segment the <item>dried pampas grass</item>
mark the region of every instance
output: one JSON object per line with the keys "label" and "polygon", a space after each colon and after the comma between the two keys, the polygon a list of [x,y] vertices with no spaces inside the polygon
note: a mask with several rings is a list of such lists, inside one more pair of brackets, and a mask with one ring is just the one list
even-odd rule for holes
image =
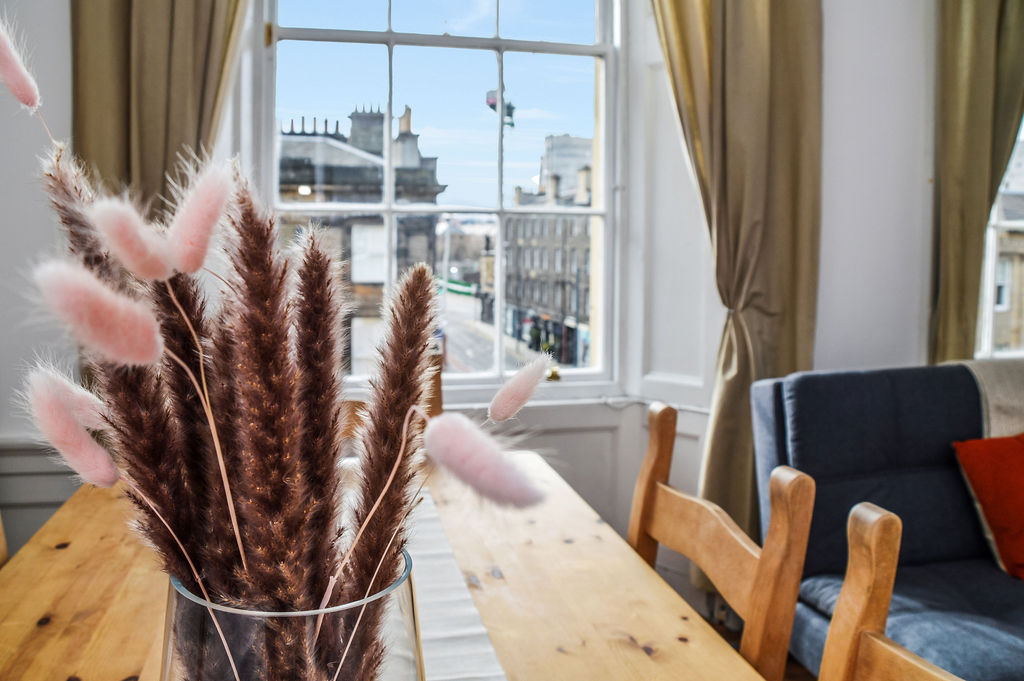
{"label": "dried pampas grass", "polygon": [[165,280],[173,274],[173,269],[166,255],[167,249],[165,239],[150,226],[145,221],[133,205],[126,201],[112,198],[104,198],[95,202],[89,210],[89,216],[115,257],[136,276],[145,280]]}
{"label": "dried pampas grass", "polygon": [[78,340],[90,350],[109,362],[126,365],[143,365],[156,363],[163,353],[164,348],[157,320],[151,309],[143,302],[112,290],[82,265],[60,260],[50,260],[39,265],[34,269],[33,276],[42,293],[44,302],[70,329]]}
{"label": "dried pampas grass", "polygon": [[15,46],[10,26],[4,21],[0,21],[0,78],[14,97],[32,113],[36,112],[41,103],[39,90],[36,81],[26,67],[24,61],[19,51]]}
{"label": "dried pampas grass", "polygon": [[429,456],[483,496],[499,504],[523,508],[539,503],[543,498],[543,494],[510,460],[496,440],[481,429],[463,414],[453,412],[443,414],[430,420],[424,433],[424,444]]}
{"label": "dried pampas grass", "polygon": [[535,359],[518,370],[497,392],[489,405],[488,416],[493,422],[503,422],[515,416],[522,409],[532,396],[537,387],[546,374],[550,358],[544,355]]}
{"label": "dried pampas grass", "polygon": [[[47,260],[33,271],[43,299],[82,343],[88,390],[41,366],[27,377],[26,398],[42,433],[86,482],[109,487],[121,480],[137,510],[137,527],[158,553],[166,571],[211,602],[275,611],[305,610],[359,599],[397,578],[416,476],[421,472],[424,425],[430,454],[491,499],[510,505],[534,504],[541,494],[522,478],[490,437],[459,415],[425,418],[431,367],[428,345],[435,331],[435,279],[426,265],[413,266],[396,285],[385,312],[386,331],[367,409],[353,430],[342,397],[347,340],[342,327],[350,305],[340,268],[315,229],[306,229],[293,264],[279,252],[275,217],[261,207],[246,182],[226,167],[193,159],[176,191],[166,228],[147,222],[131,202],[97,192],[79,163],[56,143],[44,165],[45,183],[74,260]],[[369,681],[377,676],[385,648],[381,633],[382,601],[326,618],[316,637],[304,617],[267,623],[255,655],[246,655],[241,675],[230,653],[221,661],[204,665],[188,640],[178,641],[186,677],[196,681],[233,678]],[[37,114],[39,92],[3,26],[0,30],[0,76],[19,100]],[[517,414],[544,374],[540,360],[509,381],[491,408],[495,422]],[[231,224],[219,240],[230,264],[219,302],[208,300],[199,273],[220,223]],[[360,474],[351,489],[343,489],[341,463],[346,452],[358,453]],[[340,527],[340,508],[353,509],[346,521],[359,529],[351,539]],[[209,614],[226,648],[226,641],[212,609]]]}
{"label": "dried pampas grass", "polygon": [[197,174],[179,202],[177,210],[168,230],[167,237],[172,262],[178,271],[192,274],[198,271],[204,264],[212,235],[230,200],[234,187],[233,176],[228,168],[216,165],[208,165]]}
{"label": "dried pampas grass", "polygon": [[50,369],[38,367],[29,374],[26,383],[26,397],[32,415],[44,436],[57,450],[69,466],[86,482],[103,487],[112,487],[120,477],[109,453],[92,436],[86,428],[98,429],[103,426],[103,415],[105,408],[101,401],[69,380]]}

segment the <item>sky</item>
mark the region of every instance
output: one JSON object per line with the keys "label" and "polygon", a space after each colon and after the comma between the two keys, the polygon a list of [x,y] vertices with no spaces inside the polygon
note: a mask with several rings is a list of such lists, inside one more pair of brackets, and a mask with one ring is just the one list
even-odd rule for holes
{"label": "sky", "polygon": [[[497,208],[498,115],[486,105],[486,92],[497,88],[497,53],[481,50],[396,47],[394,52],[394,122],[392,134],[397,134],[397,119],[408,105],[412,110],[412,132],[419,134],[420,154],[438,157],[438,180],[449,187],[437,199],[441,203]],[[516,106],[514,128],[505,127],[505,205],[510,205],[515,185],[533,192],[547,134],[565,134],[590,138],[594,136],[595,60],[591,57],[506,53],[504,64],[505,98]],[[324,118],[341,121],[341,132],[348,134],[350,113],[356,108],[385,109],[389,90],[386,46],[282,41],[277,46],[277,116],[285,127],[305,115],[308,129],[315,115],[321,130]],[[501,0],[501,37],[572,42],[593,42],[594,30],[594,0]],[[395,31],[484,36],[495,35],[495,0],[393,0],[392,23]],[[279,23],[284,26],[309,26],[369,30],[386,29],[387,9],[386,0],[279,0]]]}

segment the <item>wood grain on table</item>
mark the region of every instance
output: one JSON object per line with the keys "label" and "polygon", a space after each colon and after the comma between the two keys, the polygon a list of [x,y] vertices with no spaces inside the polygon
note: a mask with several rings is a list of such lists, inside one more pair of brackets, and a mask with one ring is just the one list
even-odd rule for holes
{"label": "wood grain on table", "polygon": [[168,581],[160,570],[153,550],[143,544],[126,524],[133,512],[120,487],[104,489],[84,484],[0,571],[0,679],[11,681],[19,679],[57,681],[119,681],[140,677],[155,648],[158,659]]}
{"label": "wood grain on table", "polygon": [[760,679],[752,667],[602,520],[538,454],[518,453],[516,459],[548,493],[544,504],[525,511],[506,510],[481,502],[461,484],[441,475],[429,482],[445,531],[509,681],[552,679],[563,681],[609,679],[741,681]]}
{"label": "wood grain on table", "polygon": [[[758,680],[752,668],[708,625],[536,454],[521,454],[516,458],[549,494],[546,503],[526,511],[503,510],[479,501],[474,494],[441,473],[429,481],[442,523],[509,681],[558,680]],[[7,681],[158,681],[168,578],[159,570],[154,553],[127,527],[131,509],[120,488],[106,490],[84,485],[0,571],[0,679]]]}

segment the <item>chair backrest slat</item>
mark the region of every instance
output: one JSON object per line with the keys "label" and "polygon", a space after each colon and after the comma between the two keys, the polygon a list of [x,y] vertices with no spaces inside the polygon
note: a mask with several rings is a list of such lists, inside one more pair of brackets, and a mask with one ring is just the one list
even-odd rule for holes
{"label": "chair backrest slat", "polygon": [[645,529],[649,537],[683,555],[700,557],[699,565],[715,587],[740,617],[746,620],[750,615],[751,575],[755,574],[762,551],[719,506],[711,502],[687,495],[659,482],[655,488],[651,518]]}
{"label": "chair backrest slat", "polygon": [[668,481],[675,435],[676,411],[667,405],[656,403],[649,408],[650,435],[647,452],[636,484],[627,540],[650,565],[654,565],[659,543],[688,557],[701,568],[745,623],[740,652],[767,681],[781,681],[784,672],[814,500],[814,482],[810,477],[790,468],[780,467],[771,477],[772,520],[764,547],[758,547],[720,507],[709,501],[693,497],[670,487]]}
{"label": "chair backrest slat", "polygon": [[831,621],[819,674],[819,681],[887,681],[898,678],[902,681],[963,681],[958,677],[943,670],[889,639],[884,635],[898,561],[903,522],[897,515],[868,502],[861,502],[851,510],[847,523],[848,547],[847,569]]}
{"label": "chair backrest slat", "polygon": [[3,566],[7,561],[9,556],[2,519],[0,516],[0,566]]}

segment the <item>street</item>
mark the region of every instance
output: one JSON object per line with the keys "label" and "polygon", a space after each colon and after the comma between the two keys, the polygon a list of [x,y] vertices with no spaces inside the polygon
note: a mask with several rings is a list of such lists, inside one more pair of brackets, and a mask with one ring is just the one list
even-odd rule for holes
{"label": "street", "polygon": [[[446,372],[460,373],[488,371],[493,368],[495,326],[479,321],[480,301],[476,297],[450,293],[442,294],[439,303],[440,322],[446,334]],[[365,375],[375,371],[376,352],[375,348],[384,327],[379,318],[354,318],[352,322],[351,346],[353,374]],[[528,349],[525,341],[518,341],[506,335],[504,364],[506,369],[516,369],[540,354]]]}

